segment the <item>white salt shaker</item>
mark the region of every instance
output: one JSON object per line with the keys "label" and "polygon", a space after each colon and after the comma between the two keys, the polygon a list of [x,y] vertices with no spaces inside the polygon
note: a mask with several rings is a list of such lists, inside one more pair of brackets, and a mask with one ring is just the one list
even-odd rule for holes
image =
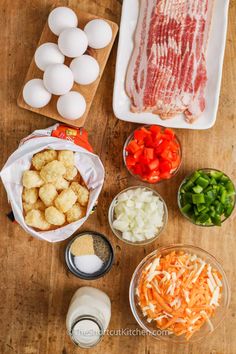
{"label": "white salt shaker", "polygon": [[101,340],[103,335],[109,324],[111,315],[111,303],[109,297],[102,291],[92,287],[80,287],[75,293],[70,303],[66,320],[66,325],[68,333],[74,343],[83,348],[90,348],[96,345]]}

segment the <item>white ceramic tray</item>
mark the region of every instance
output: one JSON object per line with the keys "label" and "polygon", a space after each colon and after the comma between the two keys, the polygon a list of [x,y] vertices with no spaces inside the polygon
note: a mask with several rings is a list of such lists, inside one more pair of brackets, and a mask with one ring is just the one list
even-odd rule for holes
{"label": "white ceramic tray", "polygon": [[215,0],[213,15],[207,53],[207,65],[208,79],[205,93],[206,101],[206,109],[198,119],[192,124],[187,123],[184,119],[184,113],[173,118],[166,120],[159,119],[159,116],[151,113],[134,113],[130,112],[130,100],[125,91],[124,85],[127,67],[133,48],[133,37],[136,27],[139,10],[139,0],[124,0],[123,3],[117,57],[115,79],[113,97],[113,109],[116,117],[122,120],[132,122],[150,124],[159,124],[167,127],[191,129],[206,129],[211,128],[214,124],[216,119],[219,99],[225,46],[226,40],[229,0]]}

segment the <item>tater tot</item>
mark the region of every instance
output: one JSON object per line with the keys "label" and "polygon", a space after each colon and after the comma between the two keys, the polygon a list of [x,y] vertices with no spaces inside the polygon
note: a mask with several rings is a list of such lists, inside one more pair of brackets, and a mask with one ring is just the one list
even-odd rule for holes
{"label": "tater tot", "polygon": [[69,188],[70,189],[64,190],[63,190],[55,200],[55,205],[58,209],[64,213],[66,213],[75,203],[77,199],[77,197],[73,190]]}
{"label": "tater tot", "polygon": [[66,167],[73,166],[74,166],[74,153],[73,151],[65,150],[60,150],[62,151],[58,151],[58,160],[62,162]]}
{"label": "tater tot", "polygon": [[65,215],[61,212],[55,207],[53,206],[49,206],[45,211],[45,218],[47,221],[48,222],[53,225],[60,226],[64,224],[66,219],[65,220]]}
{"label": "tater tot", "polygon": [[23,186],[29,189],[29,188],[33,188],[40,187],[44,184],[44,182],[40,176],[39,172],[31,170],[27,170],[25,171],[24,171],[22,180]]}
{"label": "tater tot", "polygon": [[80,219],[85,216],[86,212],[84,208],[82,207],[77,203],[76,204],[72,206],[72,208],[67,211],[66,216],[67,218],[67,222],[70,223],[74,222]]}
{"label": "tater tot", "polygon": [[43,166],[52,161],[57,159],[57,152],[54,150],[47,150],[40,152],[34,155],[32,159],[32,164],[37,171],[41,170]]}
{"label": "tater tot", "polygon": [[72,181],[76,176],[78,171],[77,170],[75,166],[68,166],[70,167],[66,167],[66,172],[63,177],[67,180],[70,181]]}
{"label": "tater tot", "polygon": [[45,213],[39,210],[31,210],[26,214],[25,221],[27,225],[31,226],[44,231],[49,230],[51,225],[46,221],[44,214]]}
{"label": "tater tot", "polygon": [[54,200],[58,195],[56,188],[53,184],[49,183],[45,183],[39,190],[39,196],[40,198],[47,207],[52,205]]}
{"label": "tater tot", "polygon": [[69,182],[65,179],[62,177],[58,179],[57,180],[57,181],[53,183],[57,190],[59,191],[64,189],[68,189],[69,187]]}
{"label": "tater tot", "polygon": [[40,172],[40,175],[43,180],[48,183],[49,182],[55,182],[60,178],[66,173],[66,169],[62,162],[55,160],[54,160],[45,165]]}
{"label": "tater tot", "polygon": [[33,204],[30,204],[23,202],[23,208],[25,212],[26,213],[33,209],[38,210],[44,211],[46,207],[44,203],[39,199]]}
{"label": "tater tot", "polygon": [[36,188],[29,188],[31,189],[24,188],[23,190],[22,197],[23,201],[29,204],[33,204],[37,201],[38,197],[38,189]]}
{"label": "tater tot", "polygon": [[82,206],[86,206],[88,202],[89,198],[89,192],[87,188],[83,186],[76,182],[72,182],[70,188],[71,186],[71,188],[77,196],[77,199],[80,205],[81,204]]}
{"label": "tater tot", "polygon": [[83,183],[83,180],[78,170],[77,169],[77,174],[74,180],[78,183],[80,184]]}

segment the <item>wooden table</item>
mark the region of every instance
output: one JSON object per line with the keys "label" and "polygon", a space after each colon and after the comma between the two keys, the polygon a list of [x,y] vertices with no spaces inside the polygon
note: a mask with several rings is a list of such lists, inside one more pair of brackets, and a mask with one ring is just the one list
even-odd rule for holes
{"label": "wooden table", "polygon": [[[205,131],[177,131],[183,146],[183,163],[180,173],[169,183],[165,183],[155,187],[166,200],[169,211],[169,220],[167,228],[156,242],[146,247],[135,248],[118,241],[109,229],[107,217],[108,206],[116,193],[125,187],[137,184],[129,175],[123,165],[121,152],[124,141],[135,125],[119,121],[114,116],[112,110],[112,93],[116,55],[116,44],[112,52],[86,123],[90,136],[90,140],[103,162],[106,170],[106,179],[97,210],[84,225],[82,229],[97,230],[107,235],[114,246],[116,258],[113,269],[103,278],[88,284],[106,291],[112,302],[112,317],[109,329],[139,328],[129,308],[128,295],[129,281],[136,266],[145,255],[160,245],[175,243],[186,243],[198,245],[216,256],[222,263],[230,281],[233,295],[227,319],[205,342],[183,346],[167,345],[148,336],[106,336],[100,344],[90,352],[112,354],[126,353],[147,354],[157,353],[168,354],[174,353],[231,354],[236,353],[236,336],[234,332],[236,325],[236,286],[235,277],[236,257],[235,213],[221,228],[201,228],[193,226],[181,216],[177,208],[176,197],[177,188],[183,177],[192,170],[199,167],[213,167],[221,169],[236,180],[236,113],[236,41],[236,0],[231,0],[229,19],[229,26],[219,109],[216,125],[212,129]],[[51,244],[34,239],[26,234],[19,226],[10,222],[5,215],[10,211],[5,191],[2,186],[0,193],[1,213],[0,218],[1,238],[1,289],[0,293],[1,353],[38,354],[70,354],[87,351],[75,348],[66,334],[65,317],[71,297],[76,289],[88,283],[76,278],[66,270],[63,257],[66,242]],[[34,130],[52,125],[54,121],[21,109],[16,106],[16,99],[53,1],[49,0],[2,0],[0,5],[1,13],[0,19],[1,27],[0,37],[1,87],[0,103],[1,117],[1,166],[17,147],[20,140]],[[106,17],[119,23],[121,4],[118,0],[72,0],[67,2],[62,0],[58,3],[65,5],[78,5],[81,9]]]}

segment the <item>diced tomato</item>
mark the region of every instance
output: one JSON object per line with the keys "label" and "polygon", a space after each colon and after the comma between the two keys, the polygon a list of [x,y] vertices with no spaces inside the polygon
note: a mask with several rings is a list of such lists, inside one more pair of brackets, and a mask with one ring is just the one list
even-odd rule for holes
{"label": "diced tomato", "polygon": [[159,146],[163,141],[162,136],[157,137],[159,138],[153,138],[153,148],[155,148],[159,147]]}
{"label": "diced tomato", "polygon": [[160,145],[155,148],[155,152],[157,155],[162,153],[164,150],[168,149],[169,145],[169,142],[167,140],[163,140]]}
{"label": "diced tomato", "polygon": [[142,174],[143,176],[149,174],[150,170],[149,171],[148,165],[142,165]]}
{"label": "diced tomato", "polygon": [[140,148],[144,148],[144,141],[140,140],[138,141],[137,139],[136,141]]}
{"label": "diced tomato", "polygon": [[142,175],[142,168],[140,164],[139,163],[135,165],[132,170],[134,174],[141,175]]}
{"label": "diced tomato", "polygon": [[173,158],[172,153],[170,150],[166,149],[160,154],[163,159],[170,161],[172,161]]}
{"label": "diced tomato", "polygon": [[161,162],[160,160],[160,171],[161,173],[170,172],[172,167],[171,163],[170,162],[166,160],[162,160]]}
{"label": "diced tomato", "polygon": [[172,168],[173,170],[177,169],[180,163],[180,157],[178,154],[175,160],[174,158],[171,162]]}
{"label": "diced tomato", "polygon": [[132,140],[128,145],[126,148],[127,151],[132,153],[133,154],[140,149],[140,147],[135,140]]}
{"label": "diced tomato", "polygon": [[164,134],[167,135],[169,135],[171,139],[174,139],[175,135],[174,131],[171,129],[167,128],[164,130]]}
{"label": "diced tomato", "polygon": [[138,160],[140,156],[141,156],[143,152],[143,148],[142,148],[138,150],[133,154],[134,159],[137,160]]}
{"label": "diced tomato", "polygon": [[144,165],[148,165],[150,161],[148,160],[150,159],[146,159],[148,158],[143,155],[142,154],[139,158],[139,162]]}
{"label": "diced tomato", "polygon": [[160,160],[156,159],[154,160],[148,164],[148,167],[151,171],[156,170],[158,169],[159,165],[159,161]]}
{"label": "diced tomato", "polygon": [[147,136],[146,132],[143,131],[139,129],[137,131],[136,129],[134,133],[134,137],[139,143],[139,141],[143,142],[145,137]]}
{"label": "diced tomato", "polygon": [[179,155],[178,154],[177,152],[173,151],[172,152],[172,161],[176,161],[177,160]]}
{"label": "diced tomato", "polygon": [[154,149],[152,148],[144,148],[143,152],[145,157],[149,160],[153,160],[154,158]]}
{"label": "diced tomato", "polygon": [[129,155],[129,156],[126,157],[126,163],[128,167],[133,166],[136,164],[136,161],[134,157]]}
{"label": "diced tomato", "polygon": [[169,143],[169,146],[172,151],[178,152],[180,149],[179,143],[175,140],[171,140]]}
{"label": "diced tomato", "polygon": [[164,173],[161,173],[159,177],[161,178],[159,179],[167,179],[171,178],[171,173],[167,172],[162,172]]}
{"label": "diced tomato", "polygon": [[150,183],[155,183],[163,179],[171,178],[172,174],[178,167],[181,161],[180,150],[180,145],[176,138],[173,130],[168,128],[164,129],[157,125],[153,125],[148,128],[143,127],[134,131],[134,139],[130,141],[130,142],[126,148],[128,155],[126,158],[126,163],[128,168],[133,173],[140,176],[141,179]]}
{"label": "diced tomato", "polygon": [[146,147],[153,148],[154,144],[154,143],[153,139],[151,135],[150,135],[146,137],[144,141]]}
{"label": "diced tomato", "polygon": [[152,125],[150,128],[150,130],[153,134],[157,136],[160,135],[161,131],[161,127],[156,125]]}
{"label": "diced tomato", "polygon": [[150,130],[146,129],[148,128],[142,127],[140,130],[147,135],[151,135],[151,134]]}
{"label": "diced tomato", "polygon": [[160,175],[159,171],[152,171],[147,177],[147,181],[150,183],[154,183],[158,182],[161,178],[160,179]]}

